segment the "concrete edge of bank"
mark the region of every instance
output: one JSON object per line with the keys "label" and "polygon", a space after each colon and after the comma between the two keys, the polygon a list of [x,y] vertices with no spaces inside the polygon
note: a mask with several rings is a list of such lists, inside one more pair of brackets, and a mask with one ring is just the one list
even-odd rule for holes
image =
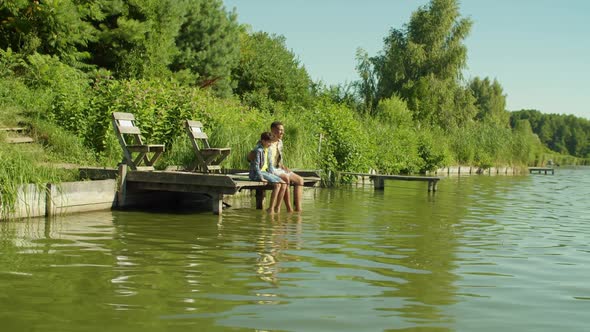
{"label": "concrete edge of bank", "polygon": [[7,216],[0,216],[0,220],[5,219],[13,219],[33,217],[39,217],[73,213],[94,211],[110,209],[116,207],[117,197],[117,188],[116,180],[110,179],[106,180],[66,182],[58,184],[53,184],[49,183],[44,186],[32,184],[26,184],[19,187],[17,192],[14,210],[10,211]]}

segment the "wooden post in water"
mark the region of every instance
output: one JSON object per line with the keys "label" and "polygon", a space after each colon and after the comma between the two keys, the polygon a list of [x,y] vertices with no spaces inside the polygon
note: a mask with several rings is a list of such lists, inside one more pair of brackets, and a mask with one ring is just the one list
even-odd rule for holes
{"label": "wooden post in water", "polygon": [[125,207],[126,203],[126,183],[127,169],[127,165],[123,163],[119,164],[118,172],[117,187],[117,207],[120,208]]}
{"label": "wooden post in water", "polygon": [[212,202],[212,206],[213,214],[218,215],[222,214],[223,204],[223,194],[219,193],[212,193],[211,196]]}
{"label": "wooden post in water", "polygon": [[256,209],[263,209],[264,200],[265,196],[265,191],[262,189],[257,189],[255,190],[256,194]]}
{"label": "wooden post in water", "polygon": [[431,180],[429,181],[428,182],[428,192],[435,192],[437,191],[437,187],[438,181]]}
{"label": "wooden post in water", "polygon": [[374,189],[377,190],[384,190],[384,179],[381,177],[373,177]]}

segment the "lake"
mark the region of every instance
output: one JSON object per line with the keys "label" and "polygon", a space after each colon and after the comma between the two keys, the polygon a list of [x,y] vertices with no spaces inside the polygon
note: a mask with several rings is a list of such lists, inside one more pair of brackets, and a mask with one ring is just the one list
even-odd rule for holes
{"label": "lake", "polygon": [[590,192],[590,168],[559,168],[554,175],[449,177],[440,181],[436,194],[427,193],[425,182],[386,181],[385,190],[375,192],[370,184],[331,189],[306,189],[303,214],[268,215],[254,208],[254,197],[234,198],[221,218],[208,212],[182,211],[109,211],[0,223],[0,325],[2,331],[439,331],[586,331],[590,325],[590,217],[588,211]]}

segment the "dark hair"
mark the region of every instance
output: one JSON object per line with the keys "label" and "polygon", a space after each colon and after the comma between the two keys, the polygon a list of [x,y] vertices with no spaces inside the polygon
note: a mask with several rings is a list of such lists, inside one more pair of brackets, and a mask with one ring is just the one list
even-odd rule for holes
{"label": "dark hair", "polygon": [[270,127],[271,129],[276,128],[279,126],[283,126],[283,123],[279,121],[275,121],[273,122],[272,122]]}
{"label": "dark hair", "polygon": [[262,141],[265,140],[267,141],[272,140],[272,134],[269,132],[263,132],[260,137],[261,142]]}

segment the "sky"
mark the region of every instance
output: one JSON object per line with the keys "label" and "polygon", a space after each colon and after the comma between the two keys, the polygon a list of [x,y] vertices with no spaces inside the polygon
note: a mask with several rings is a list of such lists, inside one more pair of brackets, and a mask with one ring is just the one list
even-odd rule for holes
{"label": "sky", "polygon": [[[545,113],[571,114],[590,119],[590,11],[590,0],[461,0],[460,5],[460,16],[470,18],[473,22],[470,34],[465,40],[468,54],[467,68],[464,72],[465,80],[475,77],[497,79],[507,96],[507,110],[535,109]],[[392,28],[401,29],[410,19],[412,13],[421,6],[428,5],[427,0],[223,0],[227,10],[236,9],[239,22],[250,25],[254,31],[263,31],[285,36],[287,46],[305,67],[314,81],[320,80],[329,85],[355,81],[359,79],[355,69],[356,48],[362,48],[371,56],[377,55],[383,48],[383,39]]]}

